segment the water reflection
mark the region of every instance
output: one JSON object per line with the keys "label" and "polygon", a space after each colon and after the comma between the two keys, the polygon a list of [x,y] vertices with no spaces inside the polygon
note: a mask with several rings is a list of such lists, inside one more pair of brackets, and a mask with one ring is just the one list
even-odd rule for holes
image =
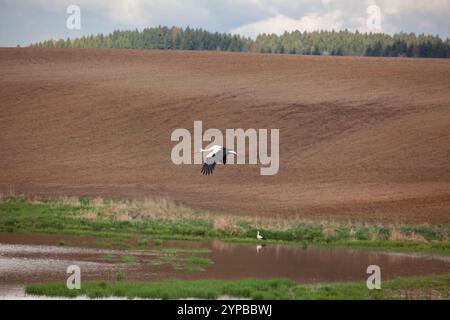
{"label": "water reflection", "polygon": [[[150,247],[144,250],[118,250],[86,247],[85,243],[94,244],[96,239],[79,237],[65,237],[65,241],[72,244],[71,248],[56,245],[61,236],[45,236],[4,234],[0,234],[0,297],[2,288],[16,288],[31,283],[53,281],[66,281],[66,266],[75,264],[81,267],[83,281],[95,280],[114,281],[117,270],[125,272],[129,281],[154,281],[172,278],[193,279],[285,278],[304,283],[347,281],[365,281],[367,277],[366,270],[369,265],[377,265],[381,268],[383,280],[398,276],[415,276],[450,273],[450,264],[449,259],[367,251],[309,247],[298,245],[267,245],[262,243],[255,245],[227,243],[221,241],[189,242],[165,241],[163,247]],[[168,249],[209,249],[209,253],[187,252],[183,256],[204,256],[212,260],[213,264],[205,267],[203,272],[191,272],[179,270],[161,257],[169,254]],[[130,264],[124,263],[120,258],[124,255],[131,255],[135,257],[135,262]],[[105,256],[114,256],[119,258],[111,260]]]}

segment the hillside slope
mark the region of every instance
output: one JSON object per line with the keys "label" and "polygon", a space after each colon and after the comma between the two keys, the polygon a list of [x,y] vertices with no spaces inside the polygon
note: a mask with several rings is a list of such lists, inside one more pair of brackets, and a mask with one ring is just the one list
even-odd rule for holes
{"label": "hillside slope", "polygon": [[[0,49],[0,191],[22,193],[131,197],[165,196],[194,207],[240,213],[301,218],[403,222],[450,222],[450,60],[290,56],[222,53],[83,49]],[[174,144],[170,140],[171,132],[178,127],[193,130],[193,120],[202,120],[205,128],[280,128],[280,173],[275,176],[259,176],[259,166],[222,166],[210,177],[201,176],[199,166],[174,166],[169,158]]]}

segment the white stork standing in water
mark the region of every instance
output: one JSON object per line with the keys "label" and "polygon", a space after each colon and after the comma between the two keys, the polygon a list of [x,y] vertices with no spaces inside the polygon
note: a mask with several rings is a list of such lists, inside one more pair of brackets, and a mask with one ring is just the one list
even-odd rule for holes
{"label": "white stork standing in water", "polygon": [[259,231],[257,231],[257,240],[266,240],[266,238],[262,235],[261,235]]}
{"label": "white stork standing in water", "polygon": [[232,154],[237,155],[235,151],[226,148],[218,145],[214,145],[207,149],[201,149],[201,152],[209,152],[206,157],[206,159],[202,167],[201,171],[203,175],[211,175],[215,168],[217,163],[226,164],[227,160],[227,155]]}

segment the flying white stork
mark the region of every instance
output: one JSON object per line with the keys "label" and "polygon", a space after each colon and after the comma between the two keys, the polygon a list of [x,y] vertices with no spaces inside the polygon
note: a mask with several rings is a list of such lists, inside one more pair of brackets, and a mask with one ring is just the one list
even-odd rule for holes
{"label": "flying white stork", "polygon": [[234,151],[218,145],[214,145],[207,149],[201,149],[201,152],[209,152],[206,157],[206,159],[202,167],[201,171],[203,175],[211,175],[213,172],[217,163],[226,164],[227,160],[227,155],[232,154],[236,155],[238,154]]}

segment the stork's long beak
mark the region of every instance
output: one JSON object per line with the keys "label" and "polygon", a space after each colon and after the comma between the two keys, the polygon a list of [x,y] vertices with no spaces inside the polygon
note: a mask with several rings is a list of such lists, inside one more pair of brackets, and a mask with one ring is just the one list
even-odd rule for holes
{"label": "stork's long beak", "polygon": [[235,151],[229,151],[230,154],[238,155],[237,154]]}

